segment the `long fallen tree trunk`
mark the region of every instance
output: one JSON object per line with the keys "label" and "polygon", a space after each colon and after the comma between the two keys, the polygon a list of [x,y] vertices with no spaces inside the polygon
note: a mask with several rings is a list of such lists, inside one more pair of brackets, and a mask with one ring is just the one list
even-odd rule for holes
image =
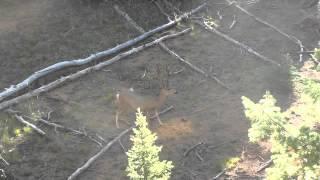
{"label": "long fallen tree trunk", "polygon": [[0,103],[0,110],[2,110],[29,98],[36,96],[44,92],[46,92],[55,88],[59,86],[68,81],[71,81],[80,77],[90,72],[99,70],[103,68],[108,65],[112,64],[128,56],[139,52],[147,48],[155,45],[165,40],[176,37],[189,32],[191,31],[191,28],[189,28],[177,33],[164,36],[151,42],[132,49],[128,51],[121,53],[114,57],[109,60],[100,63],[94,66],[92,66],[82,70],[75,73],[61,78],[41,87],[30,92],[14,98],[10,100]]}
{"label": "long fallen tree trunk", "polygon": [[32,83],[41,78],[46,76],[51,73],[70,67],[79,66],[84,65],[89,63],[109,56],[118,53],[123,50],[128,48],[142,41],[156,33],[160,32],[169,28],[175,25],[181,21],[187,18],[191,15],[199,11],[205,7],[207,3],[204,3],[196,8],[180,16],[174,20],[167,23],[149,31],[135,38],[130,40],[110,49],[100,52],[93,54],[88,57],[81,59],[72,60],[60,62],[52,65],[34,73],[26,79],[16,85],[12,85],[4,91],[0,93],[0,102],[7,98],[24,89],[28,87]]}

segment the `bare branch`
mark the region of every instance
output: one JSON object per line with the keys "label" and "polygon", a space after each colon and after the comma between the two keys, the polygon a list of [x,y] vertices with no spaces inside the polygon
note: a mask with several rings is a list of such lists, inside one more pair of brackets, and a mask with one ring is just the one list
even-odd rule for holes
{"label": "bare branch", "polygon": [[10,165],[9,162],[4,159],[0,153],[0,160],[2,160],[8,167]]}
{"label": "bare branch", "polygon": [[30,127],[38,133],[42,135],[46,135],[46,133],[35,125],[25,120],[23,117],[16,114],[15,113],[14,117],[23,124],[28,126]]}
{"label": "bare branch", "polygon": [[188,156],[188,154],[199,146],[205,143],[202,142],[200,142],[192,146],[188,149],[185,151],[183,155],[184,155],[184,157]]}
{"label": "bare branch", "polygon": [[266,162],[260,167],[258,169],[256,172],[258,173],[262,171],[266,168],[270,166],[273,162],[271,158],[270,160],[269,160]]}
{"label": "bare branch", "polygon": [[92,157],[83,165],[74,172],[68,177],[68,180],[72,180],[74,179],[87,169],[88,167],[110,148],[116,141],[117,143],[119,139],[126,134],[131,131],[134,127],[133,126],[129,128],[120,133],[118,136],[111,141],[103,148],[96,154]]}
{"label": "bare branch", "polygon": [[208,27],[204,24],[198,21],[196,21],[194,22],[208,31],[214,33],[219,36],[232,43],[239,46],[244,49],[251,54],[255,55],[255,56],[264,61],[280,67],[281,65],[275,61],[270,59],[270,58],[264,56],[254,50],[250,47],[238,41],[223,33],[212,27]]}
{"label": "bare branch", "polygon": [[226,171],[226,169],[223,170],[215,176],[210,179],[211,180],[216,180],[223,175]]}

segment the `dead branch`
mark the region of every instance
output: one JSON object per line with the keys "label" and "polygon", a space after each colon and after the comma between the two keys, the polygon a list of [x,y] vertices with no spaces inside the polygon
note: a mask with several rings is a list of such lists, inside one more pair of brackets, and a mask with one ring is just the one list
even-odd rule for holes
{"label": "dead branch", "polygon": [[7,108],[12,105],[19,103],[22,101],[32,97],[37,96],[42,93],[46,92],[55,88],[61,85],[66,82],[74,80],[93,71],[97,71],[126,57],[130,55],[135,54],[145,49],[155,45],[165,40],[173,38],[189,32],[192,30],[189,28],[177,33],[164,36],[157,39],[153,41],[130,50],[117,55],[109,60],[105,61],[93,66],[87,68],[70,75],[63,77],[48,84],[40,87],[30,92],[14,98],[10,100],[0,103],[0,110]]}
{"label": "dead branch", "polygon": [[301,52],[297,52],[295,53],[302,54],[311,54],[315,52],[316,51],[299,51]]}
{"label": "dead branch", "polygon": [[153,1],[153,2],[157,7],[160,11],[160,12],[166,16],[167,16],[168,19],[171,20],[170,15],[166,13],[158,2],[159,1]]}
{"label": "dead branch", "polygon": [[0,153],[0,160],[2,160],[8,167],[10,165],[9,162],[4,159]]}
{"label": "dead branch", "polygon": [[256,172],[258,173],[262,171],[266,168],[270,166],[273,162],[271,158],[270,160],[269,160],[266,162],[260,167],[258,169]]}
{"label": "dead branch", "polygon": [[200,142],[192,146],[188,149],[185,151],[183,155],[184,155],[184,157],[188,156],[188,154],[199,146],[205,143],[202,142]]}
{"label": "dead branch", "polygon": [[195,154],[198,159],[202,162],[205,160],[201,157],[201,156],[198,151],[195,151]]}
{"label": "dead branch", "polygon": [[210,180],[216,180],[223,175],[226,171],[226,169],[223,170],[215,176],[209,179]]}
{"label": "dead branch", "polygon": [[83,172],[95,161],[103,154],[116,142],[118,142],[119,139],[126,134],[131,131],[134,127],[133,126],[129,128],[120,133],[120,134],[111,141],[103,148],[96,154],[89,159],[86,163],[79,168],[68,177],[68,180],[72,180],[74,179]]}
{"label": "dead branch", "polygon": [[236,17],[237,16],[233,15],[233,20],[229,27],[229,29],[232,29],[235,25],[237,22]]}
{"label": "dead branch", "polygon": [[[159,116],[168,112],[168,111],[172,111],[170,110],[174,109],[174,107],[172,105],[163,110],[158,113]],[[151,121],[152,120],[156,118],[158,117],[156,115],[152,115],[154,116],[150,117]]]}
{"label": "dead branch", "polygon": [[233,5],[241,11],[248,15],[249,16],[253,18],[257,21],[273,29],[284,36],[298,44],[299,44],[296,40],[298,39],[296,38],[295,37],[288,34],[284,32],[275,26],[271,24],[251,13],[245,9],[243,8],[234,1],[231,2],[230,0],[225,0],[227,1],[229,5]]}
{"label": "dead branch", "polygon": [[179,10],[181,9],[176,8],[178,7],[172,6],[174,5],[170,2],[166,0],[163,0],[163,1],[166,5],[170,7],[178,13],[183,13]]}
{"label": "dead branch", "polygon": [[126,153],[127,152],[124,146],[121,141],[121,139],[118,140],[118,141],[124,153]]}
{"label": "dead branch", "polygon": [[208,31],[213,33],[236,45],[237,45],[244,49],[251,54],[255,55],[255,56],[264,61],[280,67],[281,65],[275,61],[270,59],[270,58],[264,56],[254,50],[250,47],[238,41],[223,33],[212,27],[209,27],[202,23],[198,21],[196,21],[194,22]]}
{"label": "dead branch", "polygon": [[35,125],[25,120],[22,116],[15,114],[14,113],[14,117],[20,122],[25,125],[30,127],[38,133],[44,136],[45,134],[46,136],[46,133]]}
{"label": "dead branch", "polygon": [[[287,38],[292,41],[298,45],[299,45],[301,51],[303,51],[304,47],[304,46],[300,40],[294,36],[288,34],[281,30],[275,26],[262,19],[251,13],[245,9],[243,8],[234,1],[226,0],[226,3],[227,1],[229,5],[233,5],[241,11],[248,15],[249,16],[253,18],[257,21],[271,28]],[[300,63],[302,60],[302,56],[300,53]]]}
{"label": "dead branch", "polygon": [[[231,89],[227,86],[220,80],[215,76],[207,74],[207,73],[198,67],[194,65],[187,60],[183,58],[178,54],[170,49],[169,49],[165,43],[159,43],[159,44],[161,48],[172,56],[179,60],[181,62],[188,66],[193,70],[203,75],[204,77],[209,78],[217,82],[218,84],[227,89]],[[120,9],[116,4],[114,7],[114,8],[118,14],[119,14],[125,18],[129,23],[141,33],[145,33],[145,30],[136,23],[128,14],[121,10]]]}
{"label": "dead branch", "polygon": [[78,59],[74,60],[64,61],[57,63],[38,71],[34,73],[26,79],[16,85],[12,85],[4,91],[0,93],[0,101],[2,101],[6,98],[26,88],[33,82],[51,73],[70,67],[79,66],[84,65],[89,63],[109,56],[120,52],[123,50],[133,46],[134,45],[157,33],[172,27],[181,21],[188,18],[188,17],[204,8],[207,4],[205,3],[186,13],[167,23],[149,31],[135,38],[130,40],[110,49],[90,55],[90,56],[82,59]]}
{"label": "dead branch", "polygon": [[[102,147],[102,143],[95,139],[95,137],[89,135],[84,131],[75,130],[75,129],[63,126],[62,125],[47,121],[47,120],[40,118],[38,119],[36,119],[36,121],[38,121],[46,125],[54,128],[55,130],[60,129],[64,131],[73,133],[77,135],[85,137],[97,144],[101,147]],[[31,117],[27,116],[23,116],[25,117],[32,120],[35,120],[35,119]]]}
{"label": "dead branch", "polygon": [[173,72],[169,72],[170,77],[172,75],[176,75],[184,71],[185,69],[186,68],[181,68],[181,69]]}

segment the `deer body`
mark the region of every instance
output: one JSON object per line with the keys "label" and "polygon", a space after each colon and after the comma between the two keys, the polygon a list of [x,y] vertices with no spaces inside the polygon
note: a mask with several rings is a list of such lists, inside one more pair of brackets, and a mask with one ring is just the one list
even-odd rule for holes
{"label": "deer body", "polygon": [[117,108],[116,113],[116,124],[118,128],[119,126],[118,121],[120,114],[124,113],[124,112],[128,113],[129,112],[134,112],[139,108],[140,108],[142,112],[147,113],[151,112],[155,112],[157,118],[160,124],[162,124],[158,114],[158,110],[163,106],[168,97],[169,96],[176,93],[176,90],[172,89],[161,89],[158,97],[150,97],[142,96],[132,91],[122,89],[117,93],[115,103]]}

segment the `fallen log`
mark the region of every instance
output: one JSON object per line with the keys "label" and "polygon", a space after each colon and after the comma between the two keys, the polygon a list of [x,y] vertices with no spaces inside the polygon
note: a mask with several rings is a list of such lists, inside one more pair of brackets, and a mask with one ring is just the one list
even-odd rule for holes
{"label": "fallen log", "polygon": [[[205,71],[198,67],[194,65],[190,62],[187,60],[183,58],[178,54],[169,48],[165,43],[161,42],[159,44],[162,49],[175,58],[186,65],[190,67],[190,68],[198,73],[202,74],[204,77],[209,78],[213,80],[217,83],[223,87],[227,89],[231,89],[226,85],[219,79],[215,76],[207,73]],[[114,8],[117,13],[123,17],[136,29],[141,33],[145,33],[145,30],[136,23],[128,14],[123,11],[116,5],[114,5]],[[154,2],[157,4],[159,3]]]}
{"label": "fallen log", "polygon": [[[264,20],[251,13],[245,9],[243,8],[234,1],[226,0],[226,2],[230,5],[228,6],[233,5],[238,9],[249,16],[253,18],[257,21],[266,26],[267,26],[276,31],[290,40],[296,44],[299,45],[300,49],[300,51],[304,51],[305,47],[299,39],[292,35],[290,35],[286,33],[280,29]],[[299,56],[299,61],[302,62],[303,60],[303,56],[301,53]]]}
{"label": "fallen log", "polygon": [[279,67],[281,66],[280,64],[273,60],[260,54],[250,47],[238,41],[223,33],[219,31],[212,27],[208,27],[204,24],[198,21],[196,21],[194,22],[208,31],[215,34],[236,45],[239,46],[244,49],[251,54],[266,62],[270,63]]}
{"label": "fallen log", "polygon": [[122,51],[136,44],[157,33],[167,29],[175,25],[181,21],[188,18],[191,15],[199,11],[205,7],[207,3],[205,3],[190,11],[186,13],[167,23],[149,31],[135,38],[130,40],[110,49],[90,55],[90,56],[82,59],[78,59],[74,60],[64,61],[57,63],[38,71],[34,73],[26,79],[16,85],[12,85],[4,91],[0,93],[0,102],[7,98],[24,89],[28,87],[32,83],[39,79],[48,75],[51,73],[70,67],[79,66],[84,65],[97,60],[113,55]]}
{"label": "fallen log", "polygon": [[83,172],[95,161],[103,154],[108,150],[110,149],[110,148],[114,143],[119,141],[121,137],[130,132],[134,127],[134,126],[131,127],[125,130],[121,133],[115,138],[111,141],[96,154],[89,159],[86,163],[79,168],[68,177],[68,180],[72,180],[74,179]]}
{"label": "fallen log", "polygon": [[22,101],[38,95],[44,92],[46,92],[55,88],[59,86],[68,81],[71,81],[83,76],[93,71],[97,71],[103,68],[108,65],[112,64],[128,56],[139,52],[147,48],[155,45],[165,40],[179,36],[186,33],[190,32],[192,30],[189,28],[177,33],[164,36],[157,39],[153,41],[130,50],[117,55],[109,60],[100,63],[96,65],[82,70],[70,75],[63,77],[48,84],[40,87],[30,92],[14,98],[10,100],[0,103],[0,110],[7,108],[12,105],[16,104]]}

